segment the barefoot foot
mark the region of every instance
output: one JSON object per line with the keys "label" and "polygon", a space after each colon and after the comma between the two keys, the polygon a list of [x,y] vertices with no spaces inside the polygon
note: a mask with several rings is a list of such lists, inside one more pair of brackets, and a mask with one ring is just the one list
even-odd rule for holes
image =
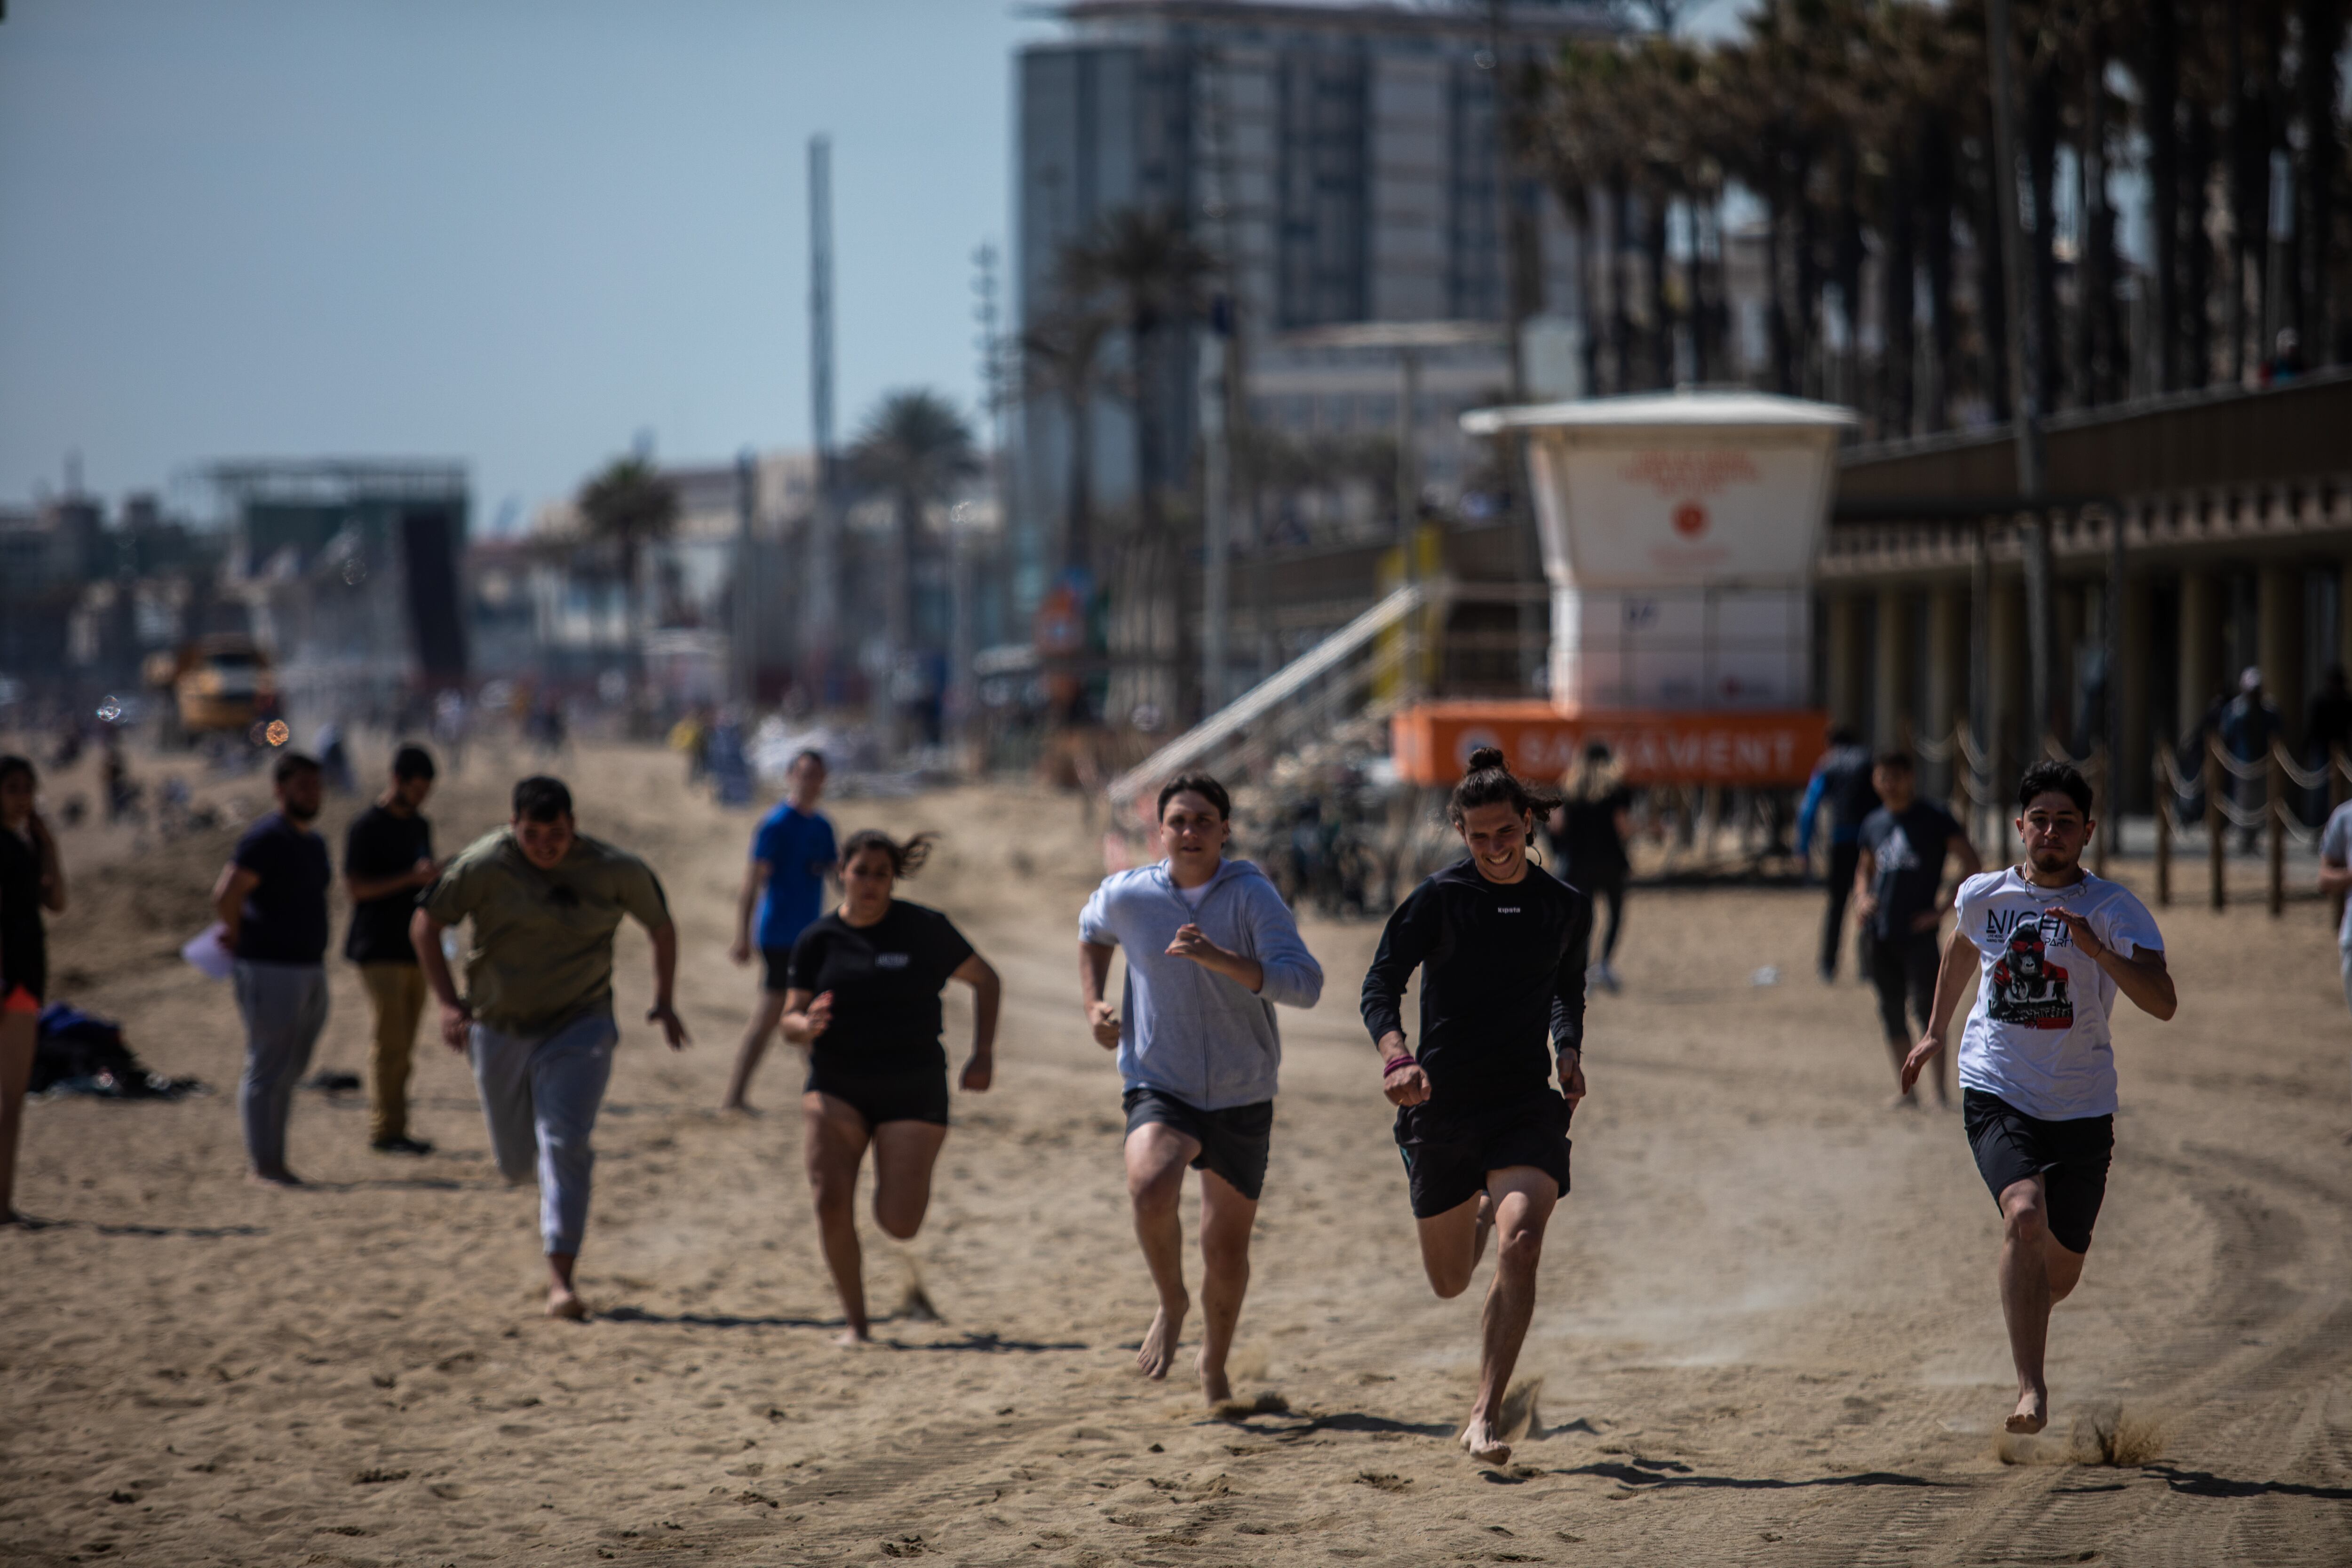
{"label": "barefoot foot", "polygon": [[1212,1409],[1230,1404],[1233,1400],[1232,1385],[1222,1358],[1213,1366],[1210,1362],[1205,1345],[1195,1360],[1205,1403]]}
{"label": "barefoot foot", "polygon": [[587,1306],[575,1291],[565,1285],[551,1285],[545,1308],[545,1314],[551,1319],[572,1321],[584,1321],[589,1314]]}
{"label": "barefoot foot", "polygon": [[2011,1434],[2031,1435],[2040,1433],[2047,1426],[2046,1394],[2041,1391],[2028,1391],[2021,1394],[2016,1409],[2005,1423],[2005,1429]]}
{"label": "barefoot foot", "polygon": [[1183,1319],[1189,1309],[1189,1297],[1179,1299],[1172,1307],[1163,1302],[1143,1339],[1136,1356],[1137,1365],[1146,1377],[1154,1381],[1164,1380],[1173,1361]]}
{"label": "barefoot foot", "polygon": [[854,1349],[871,1345],[874,1342],[869,1329],[852,1328],[836,1336],[832,1342],[836,1348]]}
{"label": "barefoot foot", "polygon": [[1473,1458],[1481,1463],[1496,1466],[1507,1464],[1512,1453],[1511,1445],[1503,1439],[1490,1417],[1474,1416],[1457,1440]]}
{"label": "barefoot foot", "polygon": [[251,1172],[248,1178],[254,1184],[281,1188],[295,1188],[304,1184],[299,1177],[289,1170],[281,1169],[274,1172]]}

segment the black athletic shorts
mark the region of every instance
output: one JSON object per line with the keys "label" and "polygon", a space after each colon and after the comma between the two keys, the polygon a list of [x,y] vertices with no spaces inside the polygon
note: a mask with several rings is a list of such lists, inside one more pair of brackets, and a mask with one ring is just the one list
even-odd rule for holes
{"label": "black athletic shorts", "polygon": [[2112,1115],[2050,1121],[2025,1114],[1994,1095],[1970,1089],[1963,1091],[1964,1123],[1979,1172],[1997,1203],[2009,1187],[2036,1175],[2044,1176],[2046,1220],[2052,1236],[2071,1253],[2086,1254],[2102,1202],[2114,1143]]}
{"label": "black athletic shorts", "polygon": [[1274,1105],[1270,1100],[1214,1110],[1202,1110],[1160,1090],[1146,1087],[1128,1089],[1123,1095],[1127,1134],[1149,1123],[1164,1124],[1199,1142],[1202,1151],[1191,1163],[1191,1168],[1213,1172],[1254,1203],[1261,1197],[1269,1156]]}
{"label": "black athletic shorts", "polygon": [[1554,1178],[1561,1197],[1570,1192],[1571,1140],[1567,1136],[1573,1109],[1566,1098],[1548,1089],[1538,1099],[1517,1104],[1443,1114],[1434,1102],[1400,1108],[1393,1131],[1408,1173],[1412,1210],[1416,1218],[1433,1217],[1454,1209],[1486,1189],[1488,1172],[1511,1166],[1534,1166]]}
{"label": "black athletic shorts", "polygon": [[839,1071],[821,1062],[814,1062],[804,1090],[820,1092],[846,1102],[862,1116],[870,1129],[890,1121],[916,1121],[948,1126],[950,1096],[945,1068],[886,1075],[859,1075]]}
{"label": "black athletic shorts", "polygon": [[793,948],[787,946],[761,949],[763,971],[762,985],[766,992],[780,995],[789,989],[788,973]]}

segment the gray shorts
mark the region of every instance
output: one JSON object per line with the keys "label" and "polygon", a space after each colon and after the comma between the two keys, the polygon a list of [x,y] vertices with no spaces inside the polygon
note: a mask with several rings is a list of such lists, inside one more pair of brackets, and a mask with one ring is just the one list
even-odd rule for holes
{"label": "gray shorts", "polygon": [[1253,1203],[1260,1198],[1268,1163],[1274,1105],[1271,1100],[1214,1110],[1202,1110],[1160,1090],[1146,1087],[1127,1089],[1123,1096],[1128,1135],[1148,1123],[1164,1124],[1200,1143],[1200,1152],[1191,1163],[1192,1168],[1213,1172]]}

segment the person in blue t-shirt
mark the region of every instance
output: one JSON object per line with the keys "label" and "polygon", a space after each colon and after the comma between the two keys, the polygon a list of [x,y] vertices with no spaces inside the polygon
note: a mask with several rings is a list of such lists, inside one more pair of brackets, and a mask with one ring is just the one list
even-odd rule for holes
{"label": "person in blue t-shirt", "polygon": [[822,753],[805,749],[793,759],[787,774],[787,796],[758,827],[738,903],[737,934],[730,955],[739,966],[751,963],[754,950],[753,914],[757,909],[756,945],[763,964],[761,994],[741,1043],[720,1109],[748,1111],[746,1097],[751,1079],[782,1016],[790,958],[800,935],[821,914],[826,878],[838,878],[838,856],[833,826],[816,809],[827,775]]}

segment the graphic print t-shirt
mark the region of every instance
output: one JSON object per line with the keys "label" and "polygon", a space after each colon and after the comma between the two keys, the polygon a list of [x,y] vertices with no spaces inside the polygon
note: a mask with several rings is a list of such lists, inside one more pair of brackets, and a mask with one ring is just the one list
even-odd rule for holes
{"label": "graphic print t-shirt", "polygon": [[833,995],[832,1021],[812,1047],[814,1058],[845,1073],[872,1076],[943,1069],[941,987],[974,950],[944,913],[923,906],[894,899],[882,921],[863,928],[851,925],[835,910],[811,923],[793,949],[787,987]]}
{"label": "graphic print t-shirt", "polygon": [[1995,1095],[2021,1111],[2043,1120],[2073,1120],[2113,1114],[2117,1103],[2109,1024],[2117,987],[2110,977],[2076,947],[2065,924],[2045,911],[2063,908],[2085,919],[2100,942],[2125,957],[2163,950],[2161,935],[2148,910],[2120,885],[2085,873],[2081,881],[2064,889],[2034,888],[2012,867],[1966,879],[1956,900],[1958,929],[1979,947],[1981,968],[1977,1000],[1965,1026],[1958,1058],[1961,1087]]}
{"label": "graphic print t-shirt", "polygon": [[1916,799],[1898,814],[1883,805],[1871,813],[1863,824],[1859,843],[1874,856],[1875,872],[1872,891],[1878,904],[1870,925],[1874,937],[1908,935],[1915,918],[1933,907],[1951,838],[1964,835],[1958,822],[1939,805]]}

